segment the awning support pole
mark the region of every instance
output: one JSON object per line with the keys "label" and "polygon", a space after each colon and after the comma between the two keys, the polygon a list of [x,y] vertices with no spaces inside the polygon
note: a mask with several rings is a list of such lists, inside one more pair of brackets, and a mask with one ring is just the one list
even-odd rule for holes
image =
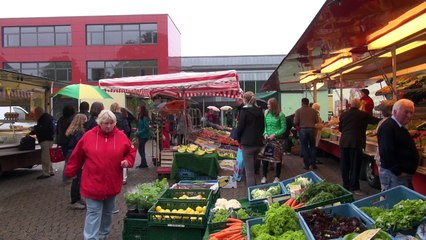
{"label": "awning support pole", "polygon": [[396,47],[394,46],[392,46],[391,50],[390,50],[392,58],[392,84],[393,100],[397,101],[397,85],[396,76],[397,78],[396,71],[397,71],[396,66],[397,62],[396,61]]}

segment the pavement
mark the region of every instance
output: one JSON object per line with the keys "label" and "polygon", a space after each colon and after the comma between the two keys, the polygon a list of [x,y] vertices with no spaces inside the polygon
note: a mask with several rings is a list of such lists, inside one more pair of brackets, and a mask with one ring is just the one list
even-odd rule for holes
{"label": "pavement", "polygon": [[[35,180],[41,173],[41,166],[36,166],[31,169],[19,169],[4,173],[0,178],[0,240],[78,240],[83,238],[82,234],[85,216],[85,210],[73,210],[69,209],[70,193],[70,184],[63,184],[62,179],[63,162],[54,164],[55,176],[46,179]],[[124,200],[124,193],[132,189],[138,184],[152,181],[158,177],[154,168],[150,162],[149,168],[142,169],[134,168],[128,170],[128,182],[123,187],[122,191],[117,197],[117,206],[120,211],[113,215],[112,229],[109,238],[111,240],[122,240],[123,219],[127,210]],[[342,184],[340,174],[338,159],[326,156],[317,158],[322,162],[314,172],[322,178],[335,183]],[[281,180],[306,172],[303,168],[303,160],[297,155],[284,156]],[[234,198],[238,199],[247,197],[247,188],[244,181],[240,181],[236,189],[221,189],[221,196],[228,199]],[[370,187],[365,181],[361,181],[361,190],[366,194],[363,196],[353,195],[357,199],[380,192]],[[148,163],[151,158],[151,146],[149,142],[147,146],[148,154]],[[268,183],[272,182],[275,177],[272,170],[268,177]],[[135,167],[140,163],[139,155]],[[259,175],[256,180],[260,183],[261,176]],[[174,184],[175,180],[169,180],[170,184]]]}

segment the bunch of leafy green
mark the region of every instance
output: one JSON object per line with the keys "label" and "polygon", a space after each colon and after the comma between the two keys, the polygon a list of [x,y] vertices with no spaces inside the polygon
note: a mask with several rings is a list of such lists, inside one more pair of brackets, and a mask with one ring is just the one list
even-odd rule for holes
{"label": "bunch of leafy green", "polygon": [[214,212],[211,222],[214,223],[222,222],[226,222],[229,215],[229,214],[228,210],[224,209],[219,209],[215,212]]}
{"label": "bunch of leafy green", "polygon": [[281,205],[277,203],[273,203],[270,207],[268,211],[266,212],[264,220],[265,224],[272,235],[277,236],[282,234],[287,231],[291,231],[300,230],[296,213],[292,208],[286,205]]}
{"label": "bunch of leafy green", "polygon": [[384,209],[379,207],[373,206],[371,207],[360,207],[361,210],[366,214],[373,219],[377,219],[380,214],[384,211],[386,210]]}
{"label": "bunch of leafy green", "polygon": [[240,219],[246,219],[250,218],[250,215],[244,210],[246,209],[240,208],[237,212],[237,218]]}
{"label": "bunch of leafy green", "polygon": [[143,183],[136,186],[132,191],[125,194],[125,200],[128,206],[136,206],[136,208],[140,210],[143,209],[148,209],[155,204],[155,203],[161,195],[168,187],[168,183],[166,177],[161,180],[156,179],[155,181],[147,183]]}
{"label": "bunch of leafy green", "polygon": [[258,237],[264,233],[269,234],[269,230],[267,226],[264,224],[257,224],[250,227],[250,233],[252,237],[257,239],[257,237]]}
{"label": "bunch of leafy green", "polygon": [[304,240],[307,238],[302,230],[298,230],[296,231],[287,231],[283,234],[276,239],[278,240]]}
{"label": "bunch of leafy green", "polygon": [[265,233],[261,233],[258,237],[254,238],[257,240],[276,240],[277,238],[269,234],[264,232]]}
{"label": "bunch of leafy green", "polygon": [[322,182],[312,184],[307,186],[307,187],[302,194],[300,194],[297,198],[298,203],[302,203],[300,202],[306,203],[312,198],[316,196],[322,192],[331,193],[334,197],[332,198],[336,198],[341,196],[345,194],[345,193],[342,189],[338,184],[331,183],[324,181],[320,181]]}
{"label": "bunch of leafy green", "polygon": [[315,196],[311,198],[304,204],[309,205],[310,205],[322,202],[336,198],[334,194],[327,192],[322,191]]}
{"label": "bunch of leafy green", "polygon": [[420,223],[426,215],[426,200],[417,199],[415,200],[403,200],[398,203],[391,209],[382,212],[376,219],[375,226],[386,230],[391,230],[395,231],[406,230],[412,229],[416,224]]}
{"label": "bunch of leafy green", "polygon": [[271,196],[277,195],[281,193],[281,187],[278,185],[274,185],[276,186],[272,186],[268,188],[267,192],[271,193],[273,195]]}
{"label": "bunch of leafy green", "polygon": [[259,189],[255,189],[253,190],[252,190],[251,194],[253,199],[259,199],[263,198],[272,197],[272,194],[269,192],[265,190]]}

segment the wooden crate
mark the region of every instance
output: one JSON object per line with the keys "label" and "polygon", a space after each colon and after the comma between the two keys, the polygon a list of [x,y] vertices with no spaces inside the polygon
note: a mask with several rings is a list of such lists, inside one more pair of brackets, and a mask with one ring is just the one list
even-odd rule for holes
{"label": "wooden crate", "polygon": [[165,150],[161,151],[161,162],[160,166],[163,167],[172,167],[172,163],[174,156],[174,152],[169,150]]}

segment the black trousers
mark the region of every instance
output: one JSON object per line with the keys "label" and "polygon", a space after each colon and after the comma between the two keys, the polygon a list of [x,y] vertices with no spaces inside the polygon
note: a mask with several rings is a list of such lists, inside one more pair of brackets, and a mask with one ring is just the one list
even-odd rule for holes
{"label": "black trousers", "polygon": [[361,148],[340,148],[341,152],[340,165],[343,185],[346,189],[351,191],[360,190],[359,178],[360,174],[361,167],[363,159],[362,150]]}
{"label": "black trousers", "polygon": [[80,190],[80,186],[82,171],[82,169],[80,169],[77,173],[77,174],[76,178],[72,180],[70,195],[71,193],[71,204],[73,204],[81,200]]}
{"label": "black trousers", "polygon": [[[271,162],[267,161],[262,161],[263,167],[263,176],[266,177],[267,177],[267,175],[269,168],[268,170],[269,164]],[[277,163],[275,169],[275,177],[280,178],[281,173],[282,163],[280,162],[281,163]]]}

